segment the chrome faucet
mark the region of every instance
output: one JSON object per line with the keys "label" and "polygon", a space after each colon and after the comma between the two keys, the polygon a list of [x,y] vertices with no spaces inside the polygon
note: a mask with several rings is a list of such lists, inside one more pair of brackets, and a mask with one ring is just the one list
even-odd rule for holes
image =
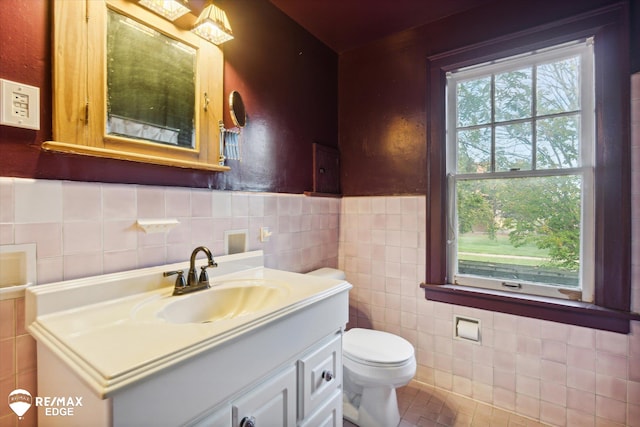
{"label": "chrome faucet", "polygon": [[[208,275],[206,269],[210,267],[217,267],[217,264],[214,260],[211,252],[206,246],[199,246],[193,250],[190,259],[190,266],[186,281],[182,270],[174,271],[164,272],[162,276],[166,277],[177,274],[173,295],[180,295],[204,289],[210,288]],[[195,263],[197,254],[201,251],[205,253],[208,261],[207,265],[201,267],[199,278],[196,272],[196,268]]]}

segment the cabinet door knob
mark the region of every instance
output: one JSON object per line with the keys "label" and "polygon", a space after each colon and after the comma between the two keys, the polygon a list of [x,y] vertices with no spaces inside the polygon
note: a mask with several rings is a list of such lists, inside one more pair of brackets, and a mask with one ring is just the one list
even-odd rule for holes
{"label": "cabinet door knob", "polygon": [[239,427],[256,427],[256,421],[254,417],[252,416],[248,416],[250,417],[244,417],[241,421],[239,425]]}
{"label": "cabinet door knob", "polygon": [[329,382],[330,381],[334,378],[334,374],[330,371],[326,370],[322,372],[322,378],[326,380],[325,381]]}

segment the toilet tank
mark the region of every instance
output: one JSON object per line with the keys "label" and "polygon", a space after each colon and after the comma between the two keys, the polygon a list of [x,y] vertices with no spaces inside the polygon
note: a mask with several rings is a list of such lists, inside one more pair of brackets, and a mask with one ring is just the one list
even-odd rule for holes
{"label": "toilet tank", "polygon": [[307,274],[317,276],[335,279],[343,280],[347,279],[345,274],[344,271],[332,268],[325,267],[307,273]]}

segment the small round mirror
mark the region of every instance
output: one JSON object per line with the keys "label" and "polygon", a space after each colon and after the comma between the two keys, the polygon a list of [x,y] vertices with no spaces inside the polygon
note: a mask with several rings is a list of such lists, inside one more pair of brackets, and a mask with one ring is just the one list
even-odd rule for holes
{"label": "small round mirror", "polygon": [[246,112],[244,104],[241,96],[239,92],[234,90],[230,93],[229,100],[229,105],[230,113],[233,123],[238,127],[244,127],[246,123]]}

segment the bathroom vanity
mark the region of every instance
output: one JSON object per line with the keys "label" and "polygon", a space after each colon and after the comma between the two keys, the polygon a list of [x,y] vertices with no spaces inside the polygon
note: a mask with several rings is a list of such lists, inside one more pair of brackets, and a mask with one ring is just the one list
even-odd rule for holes
{"label": "bathroom vanity", "polygon": [[210,271],[211,289],[173,297],[173,280],[162,276],[164,271],[188,269],[188,262],[31,287],[27,291],[26,301],[28,330],[37,340],[38,362],[38,396],[81,398],[82,405],[73,408],[71,416],[48,416],[44,406],[39,406],[39,426],[91,425],[96,426],[170,426],[189,425],[212,426],[342,426],[342,334],[348,318],[348,293],[351,285],[344,281],[263,268],[262,252],[258,251],[216,258],[219,267]]}

